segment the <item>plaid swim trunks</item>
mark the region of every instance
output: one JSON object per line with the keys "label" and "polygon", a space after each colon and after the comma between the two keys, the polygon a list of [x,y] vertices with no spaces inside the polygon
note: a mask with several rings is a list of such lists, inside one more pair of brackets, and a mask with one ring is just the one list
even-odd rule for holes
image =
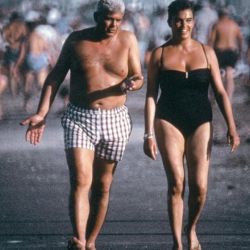
{"label": "plaid swim trunks", "polygon": [[73,148],[86,148],[95,151],[96,156],[108,160],[120,161],[121,160],[132,129],[132,123],[126,106],[122,106],[117,108],[105,110],[106,109],[86,109],[69,104],[61,119],[61,123],[64,129],[64,140],[66,149]]}

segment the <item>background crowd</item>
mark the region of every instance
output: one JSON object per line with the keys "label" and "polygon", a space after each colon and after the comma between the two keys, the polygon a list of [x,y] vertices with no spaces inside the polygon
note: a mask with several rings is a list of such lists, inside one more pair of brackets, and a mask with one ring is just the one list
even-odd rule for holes
{"label": "background crowd", "polygon": [[[57,59],[59,52],[67,36],[73,31],[91,26],[95,23],[92,14],[96,1],[83,1],[75,8],[73,3],[71,8],[66,8],[62,1],[39,1],[25,0],[20,3],[18,0],[19,6],[15,5],[15,1],[11,4],[6,1],[0,1],[0,27],[1,31],[0,42],[0,119],[7,119],[8,117],[6,105],[9,105],[4,97],[9,96],[13,98],[19,98],[20,102],[18,106],[21,107],[23,112],[33,112],[32,108],[31,101],[34,96],[39,96],[43,82],[48,73],[55,63]],[[141,52],[141,62],[145,70],[147,66],[152,49],[164,43],[171,35],[171,31],[167,23],[167,11],[166,7],[170,1],[129,1],[125,1],[126,5],[126,13],[123,21],[122,28],[128,30],[133,31],[138,39]],[[230,18],[235,24],[239,26],[242,37],[241,45],[239,45],[240,54],[239,59],[233,70],[233,78],[240,77],[247,85],[249,78],[250,50],[250,22],[247,9],[243,14],[231,1],[215,0],[205,0],[201,1],[194,1],[196,4],[196,26],[194,32],[195,38],[204,44],[208,44],[212,28],[219,18],[219,10],[223,8],[227,13]],[[60,90],[61,103],[64,105],[68,102],[68,87],[66,78],[65,83]],[[220,73],[225,74],[223,68]]]}

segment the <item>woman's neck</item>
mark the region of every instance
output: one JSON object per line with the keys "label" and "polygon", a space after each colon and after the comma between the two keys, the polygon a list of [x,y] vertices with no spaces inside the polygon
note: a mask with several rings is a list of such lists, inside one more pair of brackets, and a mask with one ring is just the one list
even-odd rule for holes
{"label": "woman's neck", "polygon": [[182,48],[187,50],[190,49],[190,48],[193,44],[193,39],[191,38],[185,39],[181,39],[173,37],[172,40],[172,44],[175,46],[182,47]]}

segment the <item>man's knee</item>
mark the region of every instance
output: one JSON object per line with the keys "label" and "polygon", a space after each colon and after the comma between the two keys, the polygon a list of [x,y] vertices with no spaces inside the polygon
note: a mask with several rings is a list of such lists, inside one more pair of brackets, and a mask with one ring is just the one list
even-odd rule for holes
{"label": "man's knee", "polygon": [[112,182],[112,176],[108,175],[104,176],[102,176],[102,177],[94,181],[92,187],[92,192],[96,194],[97,195],[102,195],[109,194]]}

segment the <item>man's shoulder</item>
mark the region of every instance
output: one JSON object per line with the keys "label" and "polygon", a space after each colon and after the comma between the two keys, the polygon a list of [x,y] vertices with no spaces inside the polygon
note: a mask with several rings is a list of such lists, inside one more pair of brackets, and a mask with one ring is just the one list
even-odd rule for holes
{"label": "man's shoulder", "polygon": [[120,30],[119,32],[119,36],[118,36],[120,40],[124,42],[134,40],[136,40],[136,37],[134,33],[130,31],[124,30]]}
{"label": "man's shoulder", "polygon": [[91,28],[87,28],[79,30],[74,31],[68,36],[68,40],[74,40],[83,39],[87,39],[91,37],[89,36],[92,36],[94,28],[90,27]]}

